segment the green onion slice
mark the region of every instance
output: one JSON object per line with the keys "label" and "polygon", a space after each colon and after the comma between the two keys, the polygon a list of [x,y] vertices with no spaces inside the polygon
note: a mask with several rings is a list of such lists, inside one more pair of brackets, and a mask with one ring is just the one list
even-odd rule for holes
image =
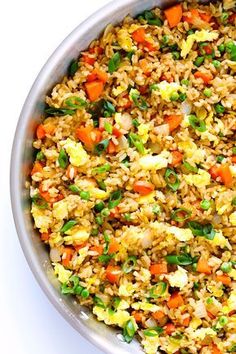
{"label": "green onion slice", "polygon": [[109,144],[109,139],[106,139],[102,141],[95,146],[95,152],[99,155],[101,155],[107,148]]}
{"label": "green onion slice", "polygon": [[104,164],[103,166],[94,168],[92,171],[93,174],[102,174],[106,172],[109,172],[111,168],[110,164],[108,163]]}
{"label": "green onion slice", "polygon": [[134,256],[130,256],[124,263],[122,267],[123,272],[126,274],[130,273],[136,265],[137,261],[137,258]]}
{"label": "green onion slice", "polygon": [[149,294],[150,298],[154,298],[155,299],[160,297],[164,295],[166,291],[167,287],[167,283],[166,283],[162,281],[161,281],[156,284],[156,285],[151,288]]}
{"label": "green onion slice", "polygon": [[77,221],[75,220],[68,220],[70,221],[66,222],[60,230],[61,233],[64,233],[71,229],[71,228],[77,224]]}
{"label": "green onion slice", "polygon": [[143,334],[146,336],[150,337],[154,337],[160,335],[164,331],[162,327],[157,326],[155,327],[149,328],[143,331]]}
{"label": "green onion slice", "polygon": [[189,120],[189,124],[190,124],[192,128],[200,132],[204,132],[208,129],[206,129],[206,125],[204,121],[202,120],[201,120],[194,115],[189,115],[188,120]]}
{"label": "green onion slice", "polygon": [[198,172],[198,168],[195,166],[190,165],[185,159],[183,162],[184,167],[188,170],[188,171],[196,173]]}
{"label": "green onion slice", "polygon": [[112,193],[111,193],[108,204],[108,208],[111,209],[115,208],[120,202],[122,198],[122,194],[120,190],[118,190],[116,191]]}
{"label": "green onion slice", "polygon": [[196,221],[190,221],[189,223],[188,221],[188,226],[191,230],[194,236],[203,236],[207,239],[209,240],[213,240],[215,236],[216,233],[213,227],[210,223],[203,225]]}
{"label": "green onion slice", "polygon": [[74,115],[75,113],[75,111],[71,109],[61,108],[48,107],[45,109],[45,113],[50,116],[57,116]]}
{"label": "green onion slice", "polygon": [[129,137],[130,141],[133,146],[135,146],[139,153],[143,154],[145,153],[145,149],[143,143],[141,139],[137,134],[131,133],[130,132]]}
{"label": "green onion slice", "polygon": [[48,203],[44,200],[46,199],[42,198],[39,194],[37,194],[33,196],[31,200],[32,200],[32,203],[38,207],[40,209],[44,209],[48,208]]}
{"label": "green onion slice", "polygon": [[74,193],[80,193],[81,192],[79,188],[74,184],[73,184],[68,187],[70,191],[72,191]]}
{"label": "green onion slice", "polygon": [[192,213],[191,211],[184,208],[179,208],[174,211],[173,211],[171,215],[171,219],[178,222],[182,222],[186,220],[190,217]]}
{"label": "green onion slice", "polygon": [[104,309],[106,308],[106,306],[101,298],[95,295],[93,299],[93,301],[95,305]]}
{"label": "green onion slice", "polygon": [[177,174],[176,173],[173,169],[167,168],[166,172],[164,177],[167,184],[169,188],[170,188],[174,191],[177,191],[179,187],[180,183],[180,181]]}
{"label": "green onion slice", "polygon": [[64,101],[64,103],[68,108],[73,109],[81,109],[87,106],[87,102],[83,99],[79,97],[75,96],[72,96],[68,98]]}
{"label": "green onion slice", "polygon": [[132,320],[133,319],[131,319],[127,321],[123,329],[123,334],[124,340],[128,343],[130,343],[132,340],[135,334],[136,330],[134,323]]}
{"label": "green onion slice", "polygon": [[140,92],[136,89],[131,89],[129,95],[130,98],[137,107],[142,110],[146,110],[148,107],[147,103],[146,102],[143,97],[142,98]]}
{"label": "green onion slice", "polygon": [[68,71],[69,76],[72,77],[73,77],[78,69],[79,66],[77,61],[75,60],[73,60],[70,65]]}
{"label": "green onion slice", "polygon": [[110,60],[108,64],[108,70],[110,74],[111,74],[116,71],[119,67],[121,62],[121,56],[119,52],[116,52]]}
{"label": "green onion slice", "polygon": [[61,149],[59,154],[58,161],[60,167],[64,169],[68,166],[69,162],[69,158],[67,154],[64,149]]}
{"label": "green onion slice", "polygon": [[183,254],[177,255],[171,254],[173,255],[167,255],[165,258],[168,263],[169,264],[176,265],[180,265],[185,266],[193,264],[195,262],[195,258],[192,258],[191,255],[187,254]]}

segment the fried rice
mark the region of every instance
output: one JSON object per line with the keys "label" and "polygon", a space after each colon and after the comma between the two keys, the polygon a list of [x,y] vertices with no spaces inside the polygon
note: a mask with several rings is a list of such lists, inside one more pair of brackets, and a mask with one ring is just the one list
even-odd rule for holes
{"label": "fried rice", "polygon": [[141,342],[145,353],[223,353],[236,352],[236,187],[236,122],[235,118],[236,98],[236,23],[235,0],[205,5],[188,1],[163,11],[156,8],[133,18],[127,16],[121,24],[108,26],[101,37],[97,39],[70,64],[67,76],[53,88],[46,100],[45,114],[36,130],[36,138],[33,144],[36,154],[29,185],[34,223],[50,253],[50,258],[63,295],[76,296],[81,304],[89,307],[98,320],[122,330],[123,340],[130,343],[135,336]]}

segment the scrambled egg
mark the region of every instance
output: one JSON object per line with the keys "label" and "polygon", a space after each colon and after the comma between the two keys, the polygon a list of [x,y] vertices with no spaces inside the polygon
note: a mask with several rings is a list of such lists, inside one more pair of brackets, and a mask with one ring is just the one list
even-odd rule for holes
{"label": "scrambled egg", "polygon": [[118,42],[121,48],[128,52],[135,48],[137,48],[133,46],[133,44],[132,39],[127,29],[120,29],[117,34],[117,36]]}
{"label": "scrambled egg", "polygon": [[85,150],[84,149],[81,143],[79,141],[78,143],[74,141],[69,138],[67,138],[66,143],[65,141],[64,147],[66,151],[69,156],[70,162],[72,165],[77,167],[81,166],[85,164],[89,161],[89,156]]}
{"label": "scrambled egg", "polygon": [[223,236],[223,234],[221,230],[218,230],[215,235],[213,240],[209,240],[209,243],[214,245],[216,246],[220,246],[218,247],[223,248],[228,247],[226,248],[230,249],[232,248],[227,238]]}
{"label": "scrambled egg", "polygon": [[204,340],[206,336],[214,337],[217,336],[217,332],[210,328],[199,328],[201,329],[196,329],[191,335],[192,338],[198,340]]}
{"label": "scrambled egg", "polygon": [[205,186],[209,185],[211,181],[211,177],[209,173],[201,169],[199,169],[197,174],[193,174],[185,175],[183,176],[187,184],[192,185],[190,186],[194,185],[199,188],[205,187]]}
{"label": "scrambled egg", "polygon": [[76,180],[75,184],[79,189],[84,190],[89,192],[91,197],[96,199],[100,199],[103,200],[108,198],[109,197],[109,193],[100,189],[96,186],[96,184],[95,180],[89,179],[79,179],[81,180]]}
{"label": "scrambled egg", "polygon": [[66,244],[81,244],[86,241],[87,241],[90,235],[88,231],[85,229],[72,228],[66,232],[66,235],[68,235],[68,236],[64,236],[64,240]]}
{"label": "scrambled egg", "polygon": [[158,85],[158,90],[154,91],[156,93],[161,95],[162,99],[168,102],[170,102],[170,96],[174,93],[178,92],[179,91],[183,93],[185,92],[185,90],[182,86],[175,82],[171,83],[168,82],[164,80],[165,81],[161,81]]}
{"label": "scrambled egg", "polygon": [[141,196],[137,198],[139,199],[135,200],[140,204],[150,204],[155,202],[155,198],[156,194],[154,190],[153,192],[152,192],[149,194],[145,196]]}
{"label": "scrambled egg", "polygon": [[69,218],[68,217],[68,208],[67,203],[65,199],[62,200],[57,202],[53,204],[53,209],[52,214],[53,212],[53,217],[57,219],[57,220],[61,220]]}
{"label": "scrambled egg", "polygon": [[196,329],[202,324],[202,320],[200,318],[194,317],[191,321],[189,327],[194,328],[192,329]]}
{"label": "scrambled egg", "polygon": [[231,225],[236,226],[236,211],[232,213],[231,213],[229,217],[229,222],[230,220]]}
{"label": "scrambled egg", "polygon": [[149,154],[141,157],[139,160],[139,163],[143,170],[159,170],[167,167],[169,161],[168,161],[170,154],[171,153],[167,151],[163,151],[158,155],[154,155],[154,156]]}
{"label": "scrambled egg", "polygon": [[144,311],[155,312],[161,309],[160,308],[158,305],[157,305],[145,302],[136,302],[131,305],[135,310],[140,310]]}
{"label": "scrambled egg", "polygon": [[185,242],[190,240],[193,239],[193,235],[191,230],[187,228],[186,229],[180,228],[173,226],[172,226],[168,228],[168,232],[173,235],[180,241],[181,241]]}
{"label": "scrambled egg", "polygon": [[132,296],[133,293],[135,289],[134,288],[133,284],[131,283],[127,283],[125,284],[121,284],[119,287],[119,296],[122,296],[127,297]]}
{"label": "scrambled egg", "polygon": [[181,289],[182,289],[187,285],[188,281],[187,271],[183,268],[179,266],[178,265],[178,270],[166,276],[169,282],[171,287],[177,287]]}
{"label": "scrambled egg", "polygon": [[37,208],[35,205],[33,205],[31,211],[32,214],[35,222],[35,226],[40,229],[40,232],[47,232],[50,226],[51,222],[50,212],[48,211],[46,212],[50,215],[46,215],[45,212],[45,210]]}
{"label": "scrambled egg", "polygon": [[127,90],[128,86],[126,84],[122,83],[118,86],[117,87],[113,87],[112,91],[113,95],[117,97],[118,96],[122,93]]}
{"label": "scrambled egg", "polygon": [[149,124],[145,124],[143,123],[138,126],[138,135],[141,136],[142,142],[145,143],[148,141],[149,135],[150,126]]}
{"label": "scrambled egg", "polygon": [[78,253],[80,254],[75,258],[75,260],[73,262],[73,267],[75,267],[76,269],[76,267],[81,265],[87,256],[88,252],[88,248],[89,249],[86,245],[86,247],[81,248]]}
{"label": "scrambled egg", "polygon": [[232,279],[233,277],[233,280],[236,280],[236,269],[232,269],[228,274]]}
{"label": "scrambled egg", "polygon": [[144,352],[148,354],[156,354],[159,346],[160,346],[160,338],[157,336],[152,337],[144,336],[146,337],[142,340],[142,344],[144,348]]}
{"label": "scrambled egg", "polygon": [[[96,318],[100,321],[104,321],[106,325],[116,325],[120,327],[124,327],[127,321],[132,318],[129,313],[128,311],[122,310],[118,310],[115,312],[110,312],[109,309],[104,309],[98,306],[94,306],[93,309],[93,313],[98,317]],[[135,321],[134,322],[134,326],[137,328]]]}
{"label": "scrambled egg", "polygon": [[59,263],[53,263],[54,269],[54,274],[58,276],[58,280],[62,283],[66,283],[68,282],[70,277],[71,277],[73,272],[65,269],[64,266]]}
{"label": "scrambled egg", "polygon": [[181,48],[181,55],[184,59],[191,50],[195,41],[198,42],[212,41],[218,38],[219,34],[215,32],[211,32],[207,30],[203,29],[204,30],[196,31],[194,34],[190,34],[187,38],[187,40],[183,40],[180,46]]}
{"label": "scrambled egg", "polygon": [[186,158],[191,159],[191,162],[196,164],[200,163],[205,160],[205,155],[206,155],[204,150],[197,147],[193,140],[189,139],[188,141],[179,142],[178,144],[178,148],[183,151],[186,157]]}

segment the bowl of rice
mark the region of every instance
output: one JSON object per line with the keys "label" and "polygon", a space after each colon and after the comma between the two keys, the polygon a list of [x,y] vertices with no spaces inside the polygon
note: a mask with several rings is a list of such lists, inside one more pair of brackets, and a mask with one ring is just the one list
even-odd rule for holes
{"label": "bowl of rice", "polygon": [[106,353],[187,353],[215,354],[236,352],[236,112],[236,8],[234,0],[217,1],[212,3],[127,0],[112,2],[75,29],[56,50],[38,76],[25,103],[18,123],[12,152],[11,175],[11,193],[13,213],[19,238],[27,260],[38,282],[54,306],[74,328]]}

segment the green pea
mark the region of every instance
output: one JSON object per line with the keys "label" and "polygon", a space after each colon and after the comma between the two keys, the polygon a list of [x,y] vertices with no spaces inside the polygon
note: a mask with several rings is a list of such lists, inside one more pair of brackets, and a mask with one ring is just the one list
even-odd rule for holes
{"label": "green pea", "polygon": [[206,210],[208,210],[211,206],[211,202],[208,200],[205,199],[201,201],[200,205],[201,209]]}
{"label": "green pea", "polygon": [[218,102],[215,106],[215,109],[216,113],[220,114],[224,113],[225,109],[224,106],[223,106],[219,103]]}
{"label": "green pea", "polygon": [[213,64],[215,68],[219,68],[221,64],[220,61],[216,60],[213,60],[212,63]]}
{"label": "green pea", "polygon": [[90,193],[86,191],[81,191],[80,194],[80,198],[83,200],[89,200],[90,198]]}
{"label": "green pea", "polygon": [[204,95],[209,98],[210,97],[212,96],[212,92],[210,88],[205,88],[203,92]]}
{"label": "green pea", "polygon": [[42,151],[39,151],[36,156],[36,159],[40,161],[44,160],[45,158],[45,156]]}
{"label": "green pea", "polygon": [[98,228],[95,228],[91,230],[91,235],[93,236],[97,236],[99,232]]}
{"label": "green pea", "polygon": [[236,155],[236,147],[233,147],[232,150],[233,155]]}
{"label": "green pea", "polygon": [[181,85],[183,85],[188,86],[189,84],[189,80],[186,79],[182,79],[181,81]]}
{"label": "green pea", "polygon": [[196,272],[197,270],[197,263],[193,263],[192,266],[193,271]]}
{"label": "green pea", "polygon": [[220,268],[224,273],[229,273],[232,269],[232,263],[230,262],[223,262]]}
{"label": "green pea", "polygon": [[176,51],[173,51],[172,54],[173,59],[177,60],[180,59],[180,53]]}
{"label": "green pea", "polygon": [[170,100],[173,101],[177,101],[179,98],[179,94],[177,92],[173,92],[170,96]]}
{"label": "green pea", "polygon": [[101,226],[103,223],[103,218],[101,216],[97,216],[95,219],[96,223]]}
{"label": "green pea", "polygon": [[220,163],[224,160],[224,156],[223,155],[219,155],[218,157],[217,155],[216,161]]}
{"label": "green pea", "polygon": [[182,103],[183,102],[185,101],[187,97],[186,93],[180,93],[179,95],[179,99]]}
{"label": "green pea", "polygon": [[101,212],[101,215],[105,217],[106,217],[110,215],[110,212],[108,208],[104,208]]}
{"label": "green pea", "polygon": [[203,56],[199,56],[199,58],[198,56],[194,62],[194,65],[198,67],[203,64],[205,58]]}
{"label": "green pea", "polygon": [[229,16],[227,12],[223,12],[221,16],[221,21],[224,23],[226,23],[228,19]]}
{"label": "green pea", "polygon": [[105,206],[104,202],[100,202],[98,203],[94,206],[94,210],[97,212],[101,212],[104,208]]}
{"label": "green pea", "polygon": [[222,53],[225,51],[225,45],[223,43],[218,46],[218,50]]}
{"label": "green pea", "polygon": [[90,294],[88,290],[87,289],[83,289],[81,293],[81,295],[84,299],[88,298]]}

